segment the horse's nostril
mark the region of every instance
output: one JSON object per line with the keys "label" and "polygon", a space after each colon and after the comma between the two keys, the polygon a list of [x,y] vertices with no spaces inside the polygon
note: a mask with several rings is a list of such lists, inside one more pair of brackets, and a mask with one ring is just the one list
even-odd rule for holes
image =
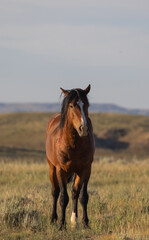
{"label": "horse's nostril", "polygon": [[79,129],[79,131],[82,131],[82,126],[80,126]]}

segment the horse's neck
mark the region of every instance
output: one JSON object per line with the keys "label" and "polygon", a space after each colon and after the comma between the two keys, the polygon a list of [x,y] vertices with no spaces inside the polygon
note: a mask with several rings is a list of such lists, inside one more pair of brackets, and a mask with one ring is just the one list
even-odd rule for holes
{"label": "horse's neck", "polygon": [[74,129],[72,125],[69,125],[65,124],[63,129],[62,130],[61,139],[62,143],[68,147],[69,145],[71,148],[75,148],[75,147],[76,131]]}

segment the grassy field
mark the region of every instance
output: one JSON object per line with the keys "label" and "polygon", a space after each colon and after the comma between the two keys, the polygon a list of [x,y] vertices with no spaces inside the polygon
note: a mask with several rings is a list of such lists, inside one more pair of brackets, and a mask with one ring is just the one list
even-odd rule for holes
{"label": "grassy field", "polygon": [[116,240],[145,240],[149,239],[149,150],[148,146],[149,142],[149,117],[118,114],[90,114],[94,129],[96,144],[96,149],[95,160],[93,164],[92,173],[88,188],[89,196],[88,212],[90,221],[90,229],[84,229],[81,224],[82,210],[79,204],[79,216],[80,228],[71,230],[70,221],[72,207],[71,198],[71,191],[72,183],[68,184],[69,199],[70,199],[67,211],[67,231],[58,232],[58,228],[59,224],[50,225],[50,218],[52,202],[50,181],[48,175],[48,167],[45,156],[45,145],[46,127],[51,114],[49,113],[17,113],[15,114],[0,114],[0,215],[0,240],[40,240],[70,240],[85,239],[90,240],[95,239],[107,240],[111,239]]}
{"label": "grassy field", "polygon": [[[70,223],[70,219],[72,207],[71,202],[71,182],[68,186],[68,190],[70,199],[67,211],[67,231],[58,232],[58,223],[50,226],[50,217],[52,204],[51,200],[51,190],[48,174],[48,166],[46,162],[40,163],[31,162],[27,163],[21,160],[15,162],[9,161],[5,162],[1,161],[0,166],[0,226],[0,240],[5,239],[13,240],[40,239],[48,240],[71,239],[101,239],[106,240],[110,239],[123,240],[129,240],[134,239],[138,240],[145,239],[149,239],[149,163],[149,159],[140,162],[135,160],[130,163],[124,161],[111,162],[108,158],[104,158],[99,162],[94,162],[91,177],[88,188],[90,199],[89,198],[88,210],[90,221],[90,229],[84,229],[81,224],[82,210],[79,204],[79,217],[80,227],[77,229],[71,229]],[[59,213],[59,205],[58,210]]]}

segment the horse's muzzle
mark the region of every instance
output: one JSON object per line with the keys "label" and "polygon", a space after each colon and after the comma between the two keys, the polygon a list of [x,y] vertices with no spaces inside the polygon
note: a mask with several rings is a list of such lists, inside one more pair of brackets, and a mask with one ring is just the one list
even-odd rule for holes
{"label": "horse's muzzle", "polygon": [[88,127],[86,126],[81,125],[78,130],[78,133],[80,137],[84,137],[88,135]]}

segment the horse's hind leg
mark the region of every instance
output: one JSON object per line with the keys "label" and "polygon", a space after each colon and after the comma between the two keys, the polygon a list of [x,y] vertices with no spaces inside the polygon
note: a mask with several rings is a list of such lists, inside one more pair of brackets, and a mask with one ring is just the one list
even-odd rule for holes
{"label": "horse's hind leg", "polygon": [[82,222],[85,227],[89,226],[88,225],[89,219],[88,221],[87,209],[88,199],[87,186],[87,182],[84,182],[82,186],[82,189],[81,190],[79,200],[80,198],[80,202],[83,208],[83,215]]}
{"label": "horse's hind leg", "polygon": [[87,213],[87,208],[88,200],[89,196],[88,198],[87,188],[88,182],[90,176],[90,172],[91,172],[89,168],[88,171],[86,173],[82,186],[79,198],[80,200],[80,202],[83,208],[83,216],[82,220],[84,227],[88,227],[88,223],[89,221]]}
{"label": "horse's hind leg", "polygon": [[52,186],[52,190],[53,204],[51,219],[51,223],[54,223],[52,222],[57,221],[57,202],[59,195],[60,191],[56,175],[56,169],[50,162],[49,175]]}

